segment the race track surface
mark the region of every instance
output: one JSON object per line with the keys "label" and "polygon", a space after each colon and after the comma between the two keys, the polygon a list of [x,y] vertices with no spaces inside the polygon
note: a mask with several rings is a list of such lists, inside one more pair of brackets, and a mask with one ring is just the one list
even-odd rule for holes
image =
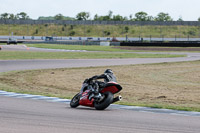
{"label": "race track surface", "polygon": [[[38,69],[59,68],[64,68],[81,67],[102,66],[124,65],[137,64],[157,63],[168,62],[192,61],[199,60],[200,60],[200,53],[196,53],[176,52],[178,53],[170,52],[135,52],[133,53],[138,53],[163,54],[182,54],[187,55],[187,57],[173,58],[144,58],[124,59],[58,59],[60,60],[52,59],[44,59],[24,60],[0,60],[0,72],[12,71],[17,70],[25,70]],[[36,48],[28,48],[24,45],[12,45],[8,46],[6,45],[2,45],[3,49],[1,50],[22,51],[44,51],[59,52],[59,51],[63,52],[63,50],[48,49]],[[69,52],[69,50],[64,50],[64,52]],[[81,51],[84,52],[88,52],[86,51]]]}
{"label": "race track surface", "polygon": [[84,107],[80,107],[75,109],[70,108],[68,104],[60,103],[55,103],[36,100],[13,98],[8,97],[0,96],[0,132],[3,133],[57,133],[55,132],[64,133],[86,133],[90,132],[97,133],[157,133],[200,133],[200,117],[183,116],[165,114],[142,112],[125,110],[121,109],[109,108],[104,111],[97,111],[93,109]]}
{"label": "race track surface", "polygon": [[3,72],[17,70],[23,70],[38,69],[57,68],[63,68],[82,67],[101,66],[123,65],[136,64],[158,63],[165,62],[170,62],[189,61],[200,60],[200,54],[196,54],[195,56],[186,57],[178,58],[145,58],[125,59],[61,59],[57,60],[53,59],[47,59],[23,60],[0,60],[0,72]]}
{"label": "race track surface", "polygon": [[[0,133],[57,133],[55,132],[64,133],[86,133],[90,132],[97,133],[163,133],[200,133],[200,116],[187,116],[174,114],[160,113],[142,112],[135,110],[129,110],[117,108],[110,107],[103,111],[98,111],[91,108],[81,107],[74,109],[70,108],[69,104],[65,103],[45,102],[47,101],[11,97],[7,97],[0,95]],[[200,53],[183,53],[188,55],[188,57],[178,58],[167,58],[129,59],[88,59],[46,60],[0,60],[0,72],[6,72],[14,70],[42,69],[51,68],[61,68],[78,67],[101,66],[115,65],[138,64],[153,63],[168,62],[187,61],[200,60]]]}

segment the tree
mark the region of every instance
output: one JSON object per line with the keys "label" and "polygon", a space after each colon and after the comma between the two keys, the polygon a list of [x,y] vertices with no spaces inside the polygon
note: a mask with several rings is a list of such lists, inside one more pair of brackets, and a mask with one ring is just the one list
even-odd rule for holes
{"label": "tree", "polygon": [[110,20],[109,16],[105,15],[107,16],[98,16],[97,13],[94,17],[94,20],[97,21],[106,21]]}
{"label": "tree", "polygon": [[145,12],[142,11],[135,14],[135,21],[147,21],[148,19],[148,14]]}
{"label": "tree", "polygon": [[90,18],[90,13],[88,12],[81,12],[76,15],[77,20],[88,20],[89,16]]}
{"label": "tree", "polygon": [[55,20],[55,17],[49,16],[47,17],[41,16],[37,18],[39,19],[37,20]]}
{"label": "tree", "polygon": [[198,21],[200,21],[200,17],[199,16]]}
{"label": "tree", "polygon": [[170,14],[166,13],[160,12],[155,19],[157,21],[173,21],[173,19],[168,15]]}
{"label": "tree", "polygon": [[147,19],[147,21],[154,21],[154,17],[152,16],[148,16]]}
{"label": "tree", "polygon": [[17,19],[15,15],[13,14],[9,14],[9,19]]}
{"label": "tree", "polygon": [[109,16],[101,16],[100,15],[99,20],[103,21],[107,21],[110,20]]}
{"label": "tree", "polygon": [[114,15],[112,19],[112,20],[117,21],[122,21],[126,20],[126,18],[122,16],[118,15]]}
{"label": "tree", "polygon": [[24,12],[19,13],[17,14],[17,18],[23,20],[30,19],[28,15]]}
{"label": "tree", "polygon": [[98,20],[98,16],[99,15],[95,14],[94,19],[96,22]]}
{"label": "tree", "polygon": [[5,13],[1,14],[1,19],[8,19],[9,15],[8,13]]}
{"label": "tree", "polygon": [[64,16],[62,14],[58,14],[54,16],[55,20],[64,20]]}
{"label": "tree", "polygon": [[112,16],[113,12],[111,11],[109,11],[108,14],[108,19],[111,20],[112,18]]}
{"label": "tree", "polygon": [[178,20],[176,21],[183,21],[182,17],[180,16]]}
{"label": "tree", "polygon": [[98,16],[97,14],[94,16],[94,20],[103,21],[107,21],[112,20],[112,18],[113,14],[112,16],[113,12],[111,10],[110,12],[109,10],[108,15],[102,16]]}

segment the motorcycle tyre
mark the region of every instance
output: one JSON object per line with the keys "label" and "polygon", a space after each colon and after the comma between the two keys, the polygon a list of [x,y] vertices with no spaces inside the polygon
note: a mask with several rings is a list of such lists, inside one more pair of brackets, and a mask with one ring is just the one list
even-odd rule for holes
{"label": "motorcycle tyre", "polygon": [[112,94],[114,93],[112,93],[108,91],[109,92],[102,93],[105,95],[105,99],[100,103],[94,102],[94,105],[95,109],[100,110],[104,110],[105,109],[112,103],[114,95]]}
{"label": "motorcycle tyre", "polygon": [[[75,108],[79,106],[80,94],[79,93],[77,94],[71,99],[70,104],[71,108]],[[79,99],[75,102],[73,102],[75,98],[77,98]]]}

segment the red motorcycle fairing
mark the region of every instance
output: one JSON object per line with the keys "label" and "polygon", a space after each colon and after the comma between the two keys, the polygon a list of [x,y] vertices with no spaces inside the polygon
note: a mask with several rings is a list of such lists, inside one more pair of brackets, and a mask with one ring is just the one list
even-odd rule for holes
{"label": "red motorcycle fairing", "polygon": [[88,94],[90,90],[87,90],[83,92],[81,98],[80,96],[79,104],[85,106],[95,107],[94,106],[93,102],[94,100],[93,98],[90,102],[89,98],[89,94]]}
{"label": "red motorcycle fairing", "polygon": [[[89,98],[89,94],[90,90],[86,90],[86,85],[83,85],[82,89],[81,90],[81,94],[82,92],[79,102],[80,105],[85,106],[94,107],[94,100],[93,98],[90,102]],[[108,91],[114,94],[117,93],[122,90],[122,88],[118,83],[114,82],[108,82],[102,90],[99,91],[102,93],[104,93]]]}
{"label": "red motorcycle fairing", "polygon": [[104,88],[99,92],[103,93],[108,91],[114,94],[117,93],[122,90],[122,88],[118,83],[114,82],[108,82],[105,87],[106,88]]}

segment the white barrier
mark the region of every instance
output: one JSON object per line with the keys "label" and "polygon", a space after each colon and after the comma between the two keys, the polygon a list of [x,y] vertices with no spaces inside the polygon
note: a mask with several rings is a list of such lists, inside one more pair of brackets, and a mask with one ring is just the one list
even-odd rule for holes
{"label": "white barrier", "polygon": [[100,46],[110,46],[110,42],[100,42]]}

